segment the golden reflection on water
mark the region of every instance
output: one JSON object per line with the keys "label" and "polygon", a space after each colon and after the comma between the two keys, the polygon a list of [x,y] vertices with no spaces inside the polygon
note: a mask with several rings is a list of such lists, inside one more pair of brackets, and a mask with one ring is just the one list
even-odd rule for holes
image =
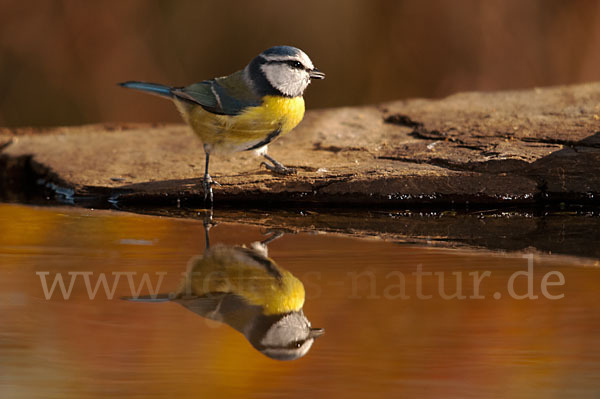
{"label": "golden reflection on water", "polygon": [[[598,310],[600,270],[574,258],[533,257],[531,281],[524,275],[514,279],[514,292],[524,296],[530,288],[537,299],[513,299],[506,289],[515,271],[527,272],[529,260],[520,254],[506,255],[485,251],[461,251],[401,245],[377,240],[361,240],[321,234],[288,234],[269,244],[268,259],[303,283],[306,300],[303,308],[313,324],[327,330],[306,356],[291,362],[279,362],[261,354],[230,324],[211,321],[174,303],[143,304],[118,299],[131,294],[130,280],[137,290],[145,272],[155,288],[161,274],[163,293],[186,282],[185,266],[204,252],[203,221],[164,218],[103,211],[0,205],[0,315],[0,397],[174,397],[272,396],[287,397],[326,396],[337,397],[393,396],[441,397],[490,396],[513,397],[598,397],[600,365],[600,314]],[[209,231],[215,247],[236,248],[266,239],[262,231],[250,226],[221,224]],[[58,288],[47,301],[40,281],[45,277],[49,285],[59,272],[66,279],[76,276],[69,299],[64,299]],[[112,285],[114,273],[123,273],[110,299],[101,287],[91,301],[84,281],[87,275],[93,287],[102,272]],[[454,294],[460,277],[462,299],[444,299],[443,295]],[[546,274],[556,272],[546,279],[548,293],[561,299],[548,299],[541,290]],[[479,276],[490,271],[475,292],[472,276]],[[559,284],[558,272],[564,277],[564,284]]]}

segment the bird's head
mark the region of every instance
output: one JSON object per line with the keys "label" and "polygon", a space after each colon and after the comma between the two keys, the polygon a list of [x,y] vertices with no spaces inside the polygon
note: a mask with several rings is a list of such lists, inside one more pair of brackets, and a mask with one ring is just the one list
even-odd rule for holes
{"label": "bird's head", "polygon": [[289,46],[275,46],[264,51],[252,60],[245,70],[246,77],[258,92],[262,95],[272,94],[281,95],[288,97],[297,97],[302,95],[312,79],[325,79],[325,74],[316,69],[308,56],[301,50],[297,48]]}

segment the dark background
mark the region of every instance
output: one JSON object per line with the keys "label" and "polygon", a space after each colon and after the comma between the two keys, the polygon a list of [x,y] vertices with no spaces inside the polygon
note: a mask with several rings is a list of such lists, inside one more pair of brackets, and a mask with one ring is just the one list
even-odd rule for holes
{"label": "dark background", "polygon": [[306,95],[308,108],[365,104],[412,97],[440,97],[459,91],[525,88],[600,80],[600,1],[516,0],[288,1],[159,1],[133,0],[111,1],[62,1],[0,0],[0,126],[50,126],[115,121],[176,122],[180,118],[172,105],[158,99],[117,88],[116,82],[133,79],[182,85],[230,73],[241,68],[260,51],[273,45],[288,44],[303,48],[328,78],[313,84]]}

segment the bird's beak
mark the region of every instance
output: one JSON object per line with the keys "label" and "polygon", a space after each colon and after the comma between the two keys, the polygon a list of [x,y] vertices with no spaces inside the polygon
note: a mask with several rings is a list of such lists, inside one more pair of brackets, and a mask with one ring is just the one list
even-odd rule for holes
{"label": "bird's beak", "polygon": [[309,71],[309,77],[312,79],[324,79],[325,77],[325,73],[322,72],[315,68]]}
{"label": "bird's beak", "polygon": [[309,337],[314,339],[319,337],[323,335],[325,333],[325,329],[323,328],[311,328],[309,335]]}

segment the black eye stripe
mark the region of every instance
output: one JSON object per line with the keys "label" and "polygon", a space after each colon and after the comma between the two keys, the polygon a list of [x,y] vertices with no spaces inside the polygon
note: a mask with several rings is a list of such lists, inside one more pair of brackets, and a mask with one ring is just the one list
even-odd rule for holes
{"label": "black eye stripe", "polygon": [[301,347],[305,344],[307,340],[298,340],[282,345],[268,345],[262,346],[262,348],[269,349],[297,349]]}
{"label": "black eye stripe", "polygon": [[272,60],[274,61],[269,61],[266,63],[271,64],[287,64],[294,68],[299,69],[305,70],[306,69],[302,63],[298,61],[290,60]]}

